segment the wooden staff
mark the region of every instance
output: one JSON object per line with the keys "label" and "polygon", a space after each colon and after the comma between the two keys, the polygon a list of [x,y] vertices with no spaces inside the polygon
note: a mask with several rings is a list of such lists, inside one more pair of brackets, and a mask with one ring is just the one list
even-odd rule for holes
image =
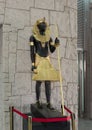
{"label": "wooden staff", "polygon": [[[60,52],[59,47],[57,47],[57,51],[58,63],[59,70],[60,82],[60,86],[61,100],[61,110],[63,116],[64,114],[64,99],[63,95],[62,82],[61,74],[61,70],[60,57]],[[58,31],[59,33],[58,29],[58,25],[57,24],[55,25],[56,29],[55,28],[56,32],[55,30],[55,35],[58,39]]]}

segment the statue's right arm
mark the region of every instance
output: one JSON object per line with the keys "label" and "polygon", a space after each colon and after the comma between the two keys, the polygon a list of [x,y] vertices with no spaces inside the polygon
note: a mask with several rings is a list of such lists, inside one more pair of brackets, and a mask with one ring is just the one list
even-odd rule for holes
{"label": "statue's right arm", "polygon": [[34,68],[35,62],[35,50],[34,41],[34,37],[32,35],[29,40],[30,50],[30,55],[32,63],[32,68]]}

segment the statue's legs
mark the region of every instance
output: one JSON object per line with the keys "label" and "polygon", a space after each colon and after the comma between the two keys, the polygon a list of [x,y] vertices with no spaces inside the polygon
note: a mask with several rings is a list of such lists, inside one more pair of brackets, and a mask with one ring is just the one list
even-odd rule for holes
{"label": "statue's legs", "polygon": [[[50,102],[51,90],[51,82],[49,81],[45,81],[45,91],[47,103]],[[41,83],[43,82],[39,81],[36,81],[36,99],[38,102],[40,98],[41,88]]]}
{"label": "statue's legs", "polygon": [[50,101],[51,93],[51,82],[49,81],[45,81],[45,91],[47,102],[47,108],[51,109],[49,110],[54,110],[54,109],[51,105]]}
{"label": "statue's legs", "polygon": [[41,87],[41,83],[43,82],[39,81],[36,81],[36,98],[37,102],[35,103],[37,103],[37,107],[41,109],[42,109],[42,106],[39,100],[40,97],[40,93],[41,89],[40,91]]}
{"label": "statue's legs", "polygon": [[50,103],[51,89],[51,82],[49,81],[45,81],[45,91],[47,103]]}
{"label": "statue's legs", "polygon": [[41,89],[40,91],[41,87],[41,83],[43,82],[39,81],[36,81],[36,99],[38,102],[40,97],[40,93]]}
{"label": "statue's legs", "polygon": [[[52,110],[54,110],[54,109],[51,105],[50,101],[51,93],[51,82],[49,81],[45,81],[45,91],[47,103],[47,107]],[[41,85],[42,82],[40,81],[36,81],[36,96],[37,104],[38,108],[42,108],[42,106],[39,100],[40,99]]]}

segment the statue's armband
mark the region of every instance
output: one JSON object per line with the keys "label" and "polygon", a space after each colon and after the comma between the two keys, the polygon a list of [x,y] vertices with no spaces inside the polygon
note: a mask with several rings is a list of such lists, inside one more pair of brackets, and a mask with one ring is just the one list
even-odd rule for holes
{"label": "statue's armband", "polygon": [[54,42],[50,42],[50,45],[53,46],[54,46]]}
{"label": "statue's armband", "polygon": [[34,46],[34,42],[29,42],[30,47],[31,46]]}

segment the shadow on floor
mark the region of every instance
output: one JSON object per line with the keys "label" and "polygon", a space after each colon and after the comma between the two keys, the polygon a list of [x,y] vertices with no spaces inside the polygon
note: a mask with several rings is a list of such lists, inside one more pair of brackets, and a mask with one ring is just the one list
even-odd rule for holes
{"label": "shadow on floor", "polygon": [[78,130],[92,130],[92,120],[84,119],[79,119],[78,128]]}

